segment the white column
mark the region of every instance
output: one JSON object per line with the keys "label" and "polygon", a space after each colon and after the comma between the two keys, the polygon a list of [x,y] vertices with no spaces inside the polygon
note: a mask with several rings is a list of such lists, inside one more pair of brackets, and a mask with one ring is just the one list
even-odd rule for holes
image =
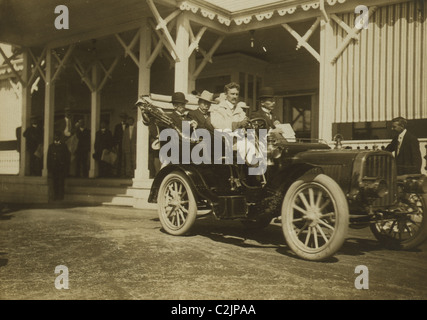
{"label": "white column", "polygon": [[192,76],[196,69],[196,56],[194,52],[193,52],[191,56],[189,58],[189,71],[188,88],[188,92],[191,92],[195,90],[196,88],[196,79]]}
{"label": "white column", "polygon": [[27,156],[26,143],[25,139],[23,136],[23,134],[30,124],[31,110],[31,85],[32,84],[28,83],[31,67],[28,51],[23,51],[23,65],[22,78],[25,84],[21,84],[21,137],[20,154],[20,166],[19,175],[24,176],[28,173],[29,157]]}
{"label": "white column", "polygon": [[52,79],[52,71],[53,69],[51,48],[48,48],[46,52],[46,72],[45,95],[44,118],[44,131],[43,154],[43,165],[42,176],[46,178],[48,174],[47,167],[47,155],[49,144],[53,142],[54,118],[54,105],[55,87],[55,83],[51,81]]}
{"label": "white column", "polygon": [[[146,183],[149,179],[149,132],[148,127],[143,124],[141,114],[138,109],[137,114],[137,141],[136,168],[133,183],[133,187],[146,187]],[[151,51],[151,31],[147,19],[144,17],[140,32],[140,46],[138,86],[138,96],[143,95],[148,95],[150,92],[150,68],[147,64]]]}
{"label": "white column", "polygon": [[89,178],[95,178],[98,173],[98,164],[92,156],[96,150],[94,148],[96,133],[98,131],[100,123],[100,114],[101,116],[100,108],[101,104],[100,103],[101,98],[100,97],[100,92],[97,88],[99,81],[99,76],[98,67],[96,63],[92,68],[92,82],[95,90],[91,92],[91,124],[90,128],[91,132],[91,148],[89,156],[90,157],[90,161]]}
{"label": "white column", "polygon": [[181,13],[177,19],[177,23],[176,44],[179,61],[175,63],[175,81],[174,86],[175,92],[179,91],[187,94],[189,90],[189,61],[188,57],[189,37],[189,33],[186,27],[185,19],[188,19],[186,13]]}
{"label": "white column", "polygon": [[332,124],[334,120],[334,77],[333,72],[334,68],[331,62],[333,52],[335,45],[333,42],[334,37],[333,33],[332,20],[326,22],[323,18],[321,22],[320,41],[320,62],[319,95],[319,115],[318,119],[319,123],[319,138],[327,141],[328,142],[332,141]]}

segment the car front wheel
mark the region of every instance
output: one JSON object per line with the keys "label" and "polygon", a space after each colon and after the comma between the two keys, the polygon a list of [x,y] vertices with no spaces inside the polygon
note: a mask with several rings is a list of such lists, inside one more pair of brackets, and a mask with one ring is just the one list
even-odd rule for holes
{"label": "car front wheel", "polygon": [[347,201],[345,196],[339,185],[331,178],[323,174],[320,174],[314,177],[302,177],[293,183],[287,191],[282,204],[282,227],[285,239],[290,249],[303,259],[318,261],[326,259],[332,256],[340,249],[344,242],[348,231],[349,219],[349,213]]}
{"label": "car front wheel", "polygon": [[427,206],[427,194],[409,194],[408,197],[409,201],[416,205],[416,209],[412,213],[398,216],[395,219],[380,221],[370,225],[371,230],[376,238],[386,247],[393,249],[397,249],[408,250],[416,248],[427,240],[427,218],[426,214]]}

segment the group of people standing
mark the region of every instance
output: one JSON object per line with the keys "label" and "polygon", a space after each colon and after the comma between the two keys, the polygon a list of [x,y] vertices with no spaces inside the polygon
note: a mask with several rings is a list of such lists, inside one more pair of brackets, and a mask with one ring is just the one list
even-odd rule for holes
{"label": "group of people standing", "polygon": [[[59,200],[64,198],[64,186],[65,178],[69,176],[82,177],[88,177],[91,146],[91,134],[90,130],[86,128],[84,119],[80,119],[73,125],[70,110],[66,108],[64,117],[57,121],[55,125],[54,142],[48,147],[47,162],[48,175],[53,181],[54,200]],[[93,158],[98,162],[98,177],[117,177],[132,178],[136,165],[136,127],[134,124],[134,119],[123,113],[120,116],[122,121],[114,128],[114,136],[109,129],[106,121],[100,121],[100,129],[96,132]]]}

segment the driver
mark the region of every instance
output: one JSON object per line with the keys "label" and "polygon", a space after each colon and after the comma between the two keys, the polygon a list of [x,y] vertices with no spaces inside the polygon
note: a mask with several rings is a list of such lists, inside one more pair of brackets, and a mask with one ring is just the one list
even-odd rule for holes
{"label": "driver", "polygon": [[274,89],[270,87],[264,87],[260,89],[259,97],[259,101],[260,109],[251,114],[251,119],[260,118],[264,119],[266,123],[266,130],[275,129],[276,124],[277,125],[281,123],[273,113],[272,113],[275,107],[275,102]]}
{"label": "driver", "polygon": [[225,100],[220,101],[216,107],[211,113],[211,123],[215,129],[229,129],[232,131],[242,128],[246,128],[249,124],[249,119],[241,106],[238,102],[240,89],[240,85],[234,82],[232,82],[224,86]]}
{"label": "driver", "polygon": [[244,136],[242,140],[242,134],[245,135],[245,129],[250,127],[250,121],[243,109],[242,105],[245,106],[243,102],[238,103],[240,89],[240,85],[234,82],[232,82],[224,86],[225,99],[220,101],[216,107],[211,113],[211,123],[215,129],[224,130],[234,137],[238,138],[235,143],[233,139],[233,150],[237,152],[242,159],[245,159],[248,164],[252,164],[256,159],[257,155],[256,146]]}

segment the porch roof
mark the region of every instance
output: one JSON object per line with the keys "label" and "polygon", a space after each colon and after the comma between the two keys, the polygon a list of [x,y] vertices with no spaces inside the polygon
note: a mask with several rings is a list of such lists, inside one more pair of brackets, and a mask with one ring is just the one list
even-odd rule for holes
{"label": "porch roof", "polygon": [[[37,1],[19,0],[0,0],[0,42],[27,47],[43,46],[47,44],[57,45],[97,38],[111,34],[128,30],[138,28],[142,17],[153,17],[152,13],[146,0],[75,0],[65,3],[69,10],[69,20],[70,28],[66,30],[57,30],[54,25],[55,18],[59,15],[54,13],[56,6],[65,4],[63,0],[41,0]],[[226,34],[243,32],[248,30],[269,27],[289,22],[306,20],[321,15],[322,3],[328,12],[336,12],[353,11],[359,1],[352,0],[208,0],[153,0],[161,16],[165,17],[178,9],[184,12],[188,12],[194,22],[208,27],[218,32]],[[409,0],[371,0],[369,5],[383,5]]]}

